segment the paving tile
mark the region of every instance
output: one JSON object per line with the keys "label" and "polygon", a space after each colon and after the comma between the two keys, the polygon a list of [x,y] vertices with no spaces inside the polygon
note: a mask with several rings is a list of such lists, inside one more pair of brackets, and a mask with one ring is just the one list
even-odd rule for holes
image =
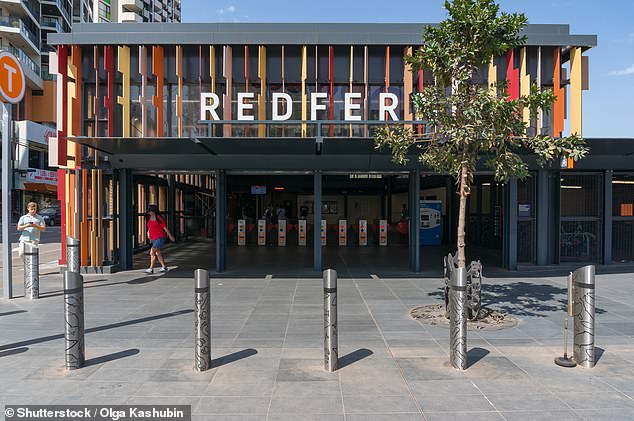
{"label": "paving tile", "polygon": [[496,409],[484,395],[462,395],[456,394],[454,395],[430,395],[416,396],[416,400],[420,405],[424,413],[431,412],[458,412],[462,410],[467,410],[471,412],[484,412],[495,411]]}
{"label": "paving tile", "polygon": [[538,410],[536,411],[502,411],[501,414],[507,421],[524,421],[528,420],[535,421],[550,421],[554,420],[571,421],[594,420],[597,418],[585,418],[578,413],[571,410]]}
{"label": "paving tile", "polygon": [[426,421],[487,421],[506,420],[503,416],[497,412],[426,412],[425,410],[424,414]]}
{"label": "paving tile", "polygon": [[266,415],[268,411],[270,399],[269,397],[238,397],[224,396],[220,397],[214,396],[208,396],[200,400],[193,412],[197,414],[205,414],[214,415],[214,420],[216,414],[229,415]]}

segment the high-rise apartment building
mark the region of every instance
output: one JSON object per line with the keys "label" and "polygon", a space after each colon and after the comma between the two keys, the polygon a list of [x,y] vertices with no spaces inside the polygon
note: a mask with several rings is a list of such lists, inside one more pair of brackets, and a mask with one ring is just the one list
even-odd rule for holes
{"label": "high-rise apartment building", "polygon": [[18,58],[24,70],[27,85],[23,101],[13,107],[14,134],[13,139],[15,147],[14,158],[14,176],[12,204],[13,216],[23,213],[25,203],[32,200],[37,202],[43,207],[57,203],[57,191],[56,170],[48,167],[48,139],[55,134],[56,110],[56,84],[49,70],[49,54],[56,49],[48,44],[48,36],[53,33],[70,32],[73,23],[93,21],[92,0],[0,0],[0,50],[9,51]]}
{"label": "high-rise apartment building", "polygon": [[181,22],[181,0],[94,0],[93,8],[96,12],[94,16],[94,22],[117,22],[121,23],[130,22],[138,23],[149,22]]}

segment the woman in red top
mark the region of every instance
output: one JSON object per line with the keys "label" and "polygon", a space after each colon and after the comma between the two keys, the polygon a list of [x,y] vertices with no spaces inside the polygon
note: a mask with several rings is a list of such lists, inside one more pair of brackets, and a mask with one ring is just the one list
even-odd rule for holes
{"label": "woman in red top", "polygon": [[150,267],[144,271],[147,273],[153,273],[153,266],[157,257],[162,266],[159,272],[166,272],[168,269],[165,264],[162,254],[161,249],[165,242],[166,235],[174,242],[174,238],[166,226],[162,217],[158,213],[157,205],[149,205],[148,208],[149,217],[147,222],[148,236],[152,242],[152,246],[150,252]]}

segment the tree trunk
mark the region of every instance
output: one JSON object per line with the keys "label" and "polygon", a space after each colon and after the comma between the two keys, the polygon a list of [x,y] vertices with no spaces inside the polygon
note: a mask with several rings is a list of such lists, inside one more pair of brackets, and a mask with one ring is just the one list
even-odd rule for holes
{"label": "tree trunk", "polygon": [[459,193],[460,201],[458,221],[457,240],[457,261],[458,267],[465,267],[465,227],[466,213],[467,197],[469,193],[468,178],[468,169],[466,164],[463,164],[460,175]]}

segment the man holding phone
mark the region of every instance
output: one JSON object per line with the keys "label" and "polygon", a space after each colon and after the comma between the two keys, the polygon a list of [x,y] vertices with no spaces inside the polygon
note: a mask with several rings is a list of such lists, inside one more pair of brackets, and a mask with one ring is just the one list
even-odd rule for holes
{"label": "man holding phone", "polygon": [[21,216],[18,222],[17,229],[19,231],[23,231],[18,241],[20,241],[18,251],[20,257],[22,257],[24,253],[25,245],[28,242],[37,247],[40,241],[40,233],[46,229],[46,224],[43,218],[37,214],[37,203],[33,202],[29,202],[27,206],[28,213],[22,216]]}

